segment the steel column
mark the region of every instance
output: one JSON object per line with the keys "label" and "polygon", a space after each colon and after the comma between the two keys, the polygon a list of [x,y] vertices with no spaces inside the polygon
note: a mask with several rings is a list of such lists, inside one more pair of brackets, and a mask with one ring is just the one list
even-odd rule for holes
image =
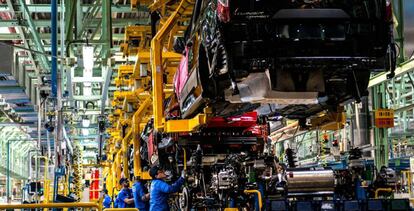
{"label": "steel column", "polygon": [[102,1],[102,20],[101,29],[102,31],[101,36],[101,40],[105,43],[102,50],[103,56],[103,61],[106,65],[107,60],[110,55],[110,49],[112,46],[112,25],[111,6],[111,2],[109,1]]}
{"label": "steel column", "polygon": [[72,0],[70,1],[66,1],[64,2],[65,8],[65,19],[67,22],[66,26],[65,24],[65,28],[66,38],[65,36],[66,42],[73,40],[73,28],[75,19],[76,11],[76,6],[77,0]]}
{"label": "steel column", "polygon": [[[374,130],[375,156],[375,165],[379,168],[382,166],[388,166],[388,162],[389,158],[388,155],[390,146],[391,147],[392,147],[389,143],[388,138],[387,129],[377,128],[375,126]],[[373,110],[379,109],[382,108],[386,108],[386,94],[385,83],[376,86],[372,88],[373,106]]]}
{"label": "steel column", "polygon": [[[19,0],[19,2],[22,7],[23,13],[26,17],[25,19],[28,23],[30,29],[33,36],[33,40],[36,45],[36,47],[40,52],[45,53],[43,46],[43,44],[41,41],[39,34],[37,33],[37,29],[31,16],[31,14],[25,2],[25,0]],[[50,64],[49,66],[48,58],[44,55],[40,55],[41,60],[43,65],[47,70],[50,69]],[[56,1],[58,0],[54,0]]]}
{"label": "steel column", "polygon": [[7,156],[7,188],[6,192],[7,202],[9,203],[12,201],[9,201],[10,195],[10,181],[11,183],[10,178],[10,142],[8,139],[6,144]]}
{"label": "steel column", "polygon": [[51,34],[52,34],[51,38],[52,58],[52,67],[51,71],[52,81],[51,87],[52,85],[52,97],[57,97],[57,57],[56,59],[57,53],[57,8],[58,8],[57,4],[57,0],[51,0]]}

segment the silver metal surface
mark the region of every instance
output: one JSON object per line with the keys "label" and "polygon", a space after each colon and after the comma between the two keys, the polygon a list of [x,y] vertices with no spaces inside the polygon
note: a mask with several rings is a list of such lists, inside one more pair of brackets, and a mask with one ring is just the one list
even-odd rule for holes
{"label": "silver metal surface", "polygon": [[333,191],[335,183],[334,172],[331,170],[288,170],[286,174],[287,178],[287,187],[289,193],[300,193],[329,191]]}

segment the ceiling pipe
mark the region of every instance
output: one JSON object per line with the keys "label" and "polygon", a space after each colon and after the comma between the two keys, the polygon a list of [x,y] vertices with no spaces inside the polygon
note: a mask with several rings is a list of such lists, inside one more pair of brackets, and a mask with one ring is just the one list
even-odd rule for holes
{"label": "ceiling pipe", "polygon": [[57,96],[57,58],[56,60],[57,52],[57,44],[58,46],[57,39],[57,0],[52,0],[51,3],[51,41],[52,61],[52,68],[51,72],[52,78],[52,95],[55,99]]}
{"label": "ceiling pipe", "polygon": [[31,160],[32,156],[32,153],[35,152],[38,154],[36,155],[40,155],[39,151],[36,149],[32,150],[29,150],[28,155],[28,159],[29,157],[28,162],[28,169],[29,167],[28,171],[30,179],[33,179],[31,178],[32,176],[32,161],[31,163],[32,159]]}

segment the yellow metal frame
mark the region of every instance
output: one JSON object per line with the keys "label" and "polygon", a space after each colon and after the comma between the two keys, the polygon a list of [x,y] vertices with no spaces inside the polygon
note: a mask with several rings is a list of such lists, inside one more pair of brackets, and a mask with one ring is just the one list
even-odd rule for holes
{"label": "yellow metal frame", "polygon": [[49,159],[45,156],[41,156],[37,155],[36,154],[35,159],[43,159],[45,163],[44,166],[44,176],[43,180],[44,190],[44,198],[43,203],[49,203],[51,196],[48,194],[53,192],[54,191],[50,190],[50,186],[51,182],[48,178],[48,167]]}
{"label": "yellow metal frame", "polygon": [[409,170],[402,170],[401,173],[403,175],[407,175],[405,176],[406,178],[408,187],[408,191],[409,195],[411,195],[412,189],[412,172]]}
{"label": "yellow metal frame", "polygon": [[325,111],[327,112],[322,112],[319,116],[315,117],[310,120],[311,124],[311,130],[319,129],[320,130],[336,130],[343,129],[345,125],[346,121],[346,114],[343,107],[338,107],[337,112]]}
{"label": "yellow metal frame", "polygon": [[127,77],[127,76],[131,76],[133,73],[133,65],[120,65],[118,68],[118,74],[116,78],[115,79],[115,84],[117,87],[124,86],[129,86],[133,85],[133,80],[131,77]]}
{"label": "yellow metal frame", "polygon": [[190,119],[176,120],[171,120],[165,121],[165,132],[171,133],[178,132],[188,132],[193,131],[197,129],[201,126],[207,123],[208,116],[207,114],[212,112],[209,108],[205,108],[205,113],[201,113]]}
{"label": "yellow metal frame", "polygon": [[[200,114],[192,119],[178,120],[172,120],[166,121],[164,115],[163,101],[165,96],[164,89],[163,74],[164,76],[163,55],[163,43],[177,22],[182,16],[186,10],[192,9],[195,1],[189,0],[181,0],[180,4],[179,4],[174,13],[170,16],[157,33],[151,42],[151,59],[152,81],[153,81],[152,86],[154,125],[154,130],[162,132],[188,132],[192,131],[200,125],[206,123],[206,114]],[[170,121],[174,121],[175,122],[166,123]]]}
{"label": "yellow metal frame", "polygon": [[[167,51],[158,51],[155,53],[160,53],[160,65],[163,66],[163,72],[158,78],[159,80],[154,79],[153,63],[154,51],[150,50],[150,44],[154,43],[154,38],[150,43],[151,26],[126,26],[124,42],[120,48],[124,56],[136,56],[136,61],[134,65],[121,65],[118,69],[118,75],[115,79],[115,85],[121,89],[114,92],[114,96],[111,103],[115,109],[109,117],[112,127],[106,130],[111,135],[107,142],[107,154],[112,166],[107,166],[105,170],[107,178],[111,180],[112,187],[120,188],[118,182],[122,174],[129,177],[128,166],[128,160],[127,149],[132,143],[134,155],[134,175],[141,177],[142,180],[151,179],[147,172],[142,171],[140,156],[139,152],[140,144],[139,140],[140,134],[148,121],[152,118],[154,110],[153,104],[162,103],[162,101],[173,93],[173,76],[180,62],[182,55],[171,51],[174,41],[173,37],[177,35],[182,35],[187,26],[176,26],[177,21],[183,21],[188,20],[192,12],[193,1],[187,0],[175,3],[167,6],[165,0],[145,1],[141,1],[131,0],[131,8],[137,7],[138,4],[153,5],[150,7],[161,12],[162,17],[160,21],[159,30],[157,34],[160,48],[164,43],[168,47]],[[200,114],[189,120],[176,120],[168,121],[165,125],[167,131],[177,132],[194,130],[200,125],[205,123],[207,118],[207,114]],[[154,97],[154,87],[161,87],[161,101],[157,101]],[[135,40],[140,40],[139,46],[133,46],[129,44]],[[122,137],[121,129],[126,126],[126,136]],[[171,17],[166,19],[171,12],[175,20],[171,23]],[[162,81],[163,74],[167,75],[167,81]],[[124,168],[122,173],[119,167],[122,163]],[[112,190],[109,190],[110,194],[114,194]],[[146,70],[147,74],[140,73]],[[121,90],[127,87],[128,91]],[[167,40],[164,38],[170,36]],[[146,68],[142,70],[139,68]]]}
{"label": "yellow metal frame", "polygon": [[131,9],[137,8],[140,5],[148,5],[152,3],[154,1],[152,0],[131,0]]}
{"label": "yellow metal frame", "polygon": [[[138,26],[126,26],[124,36],[125,36],[124,41],[125,42],[121,44],[121,46],[120,50],[122,51],[124,57],[128,57],[130,55],[134,55],[140,50],[146,48],[146,44],[149,45],[151,34],[151,27],[149,26],[144,25],[140,25]],[[134,40],[139,40],[139,46],[131,46],[129,43],[132,41],[136,41]]]}
{"label": "yellow metal frame", "polygon": [[139,108],[134,114],[132,118],[133,126],[132,130],[133,136],[133,142],[134,162],[134,175],[137,176],[141,177],[141,179],[151,179],[148,173],[149,172],[143,172],[142,170],[141,163],[141,159],[139,153],[140,146],[139,137],[141,129],[140,128],[140,123],[144,115],[147,111],[149,108],[151,104],[151,98],[148,97],[146,100],[141,103]]}
{"label": "yellow metal frame", "polygon": [[262,199],[261,192],[257,190],[244,190],[244,193],[247,194],[256,194],[258,198],[259,205],[259,209],[261,210],[263,205],[262,203]]}
{"label": "yellow metal frame", "polygon": [[377,199],[380,192],[390,192],[388,193],[393,192],[392,188],[379,188],[375,190],[375,199]]}

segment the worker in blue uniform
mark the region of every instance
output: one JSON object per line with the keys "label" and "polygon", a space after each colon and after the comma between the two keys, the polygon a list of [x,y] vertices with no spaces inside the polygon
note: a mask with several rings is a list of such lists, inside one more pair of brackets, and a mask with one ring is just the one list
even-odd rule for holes
{"label": "worker in blue uniform", "polygon": [[116,194],[114,202],[114,208],[118,208],[119,204],[119,200]]}
{"label": "worker in blue uniform", "polygon": [[122,188],[117,197],[118,203],[118,208],[134,208],[134,201],[132,191],[129,187],[129,183],[128,179],[124,178],[121,178],[120,180],[120,184],[121,184],[123,188]]}
{"label": "worker in blue uniform", "polygon": [[110,208],[111,206],[111,198],[108,194],[108,190],[106,189],[104,189],[103,192],[103,207],[106,208]]}
{"label": "worker in blue uniform", "polygon": [[135,182],[133,185],[132,189],[134,200],[135,208],[138,208],[139,210],[140,211],[148,211],[149,209],[149,203],[150,195],[143,181],[141,181],[140,177],[135,177]]}
{"label": "worker in blue uniform", "polygon": [[150,192],[150,211],[169,211],[168,198],[170,193],[174,193],[179,191],[181,187],[184,183],[186,174],[185,171],[183,171],[180,178],[174,183],[170,185],[163,180],[167,177],[164,170],[157,166],[153,166],[150,170],[149,174],[153,179],[151,183]]}

